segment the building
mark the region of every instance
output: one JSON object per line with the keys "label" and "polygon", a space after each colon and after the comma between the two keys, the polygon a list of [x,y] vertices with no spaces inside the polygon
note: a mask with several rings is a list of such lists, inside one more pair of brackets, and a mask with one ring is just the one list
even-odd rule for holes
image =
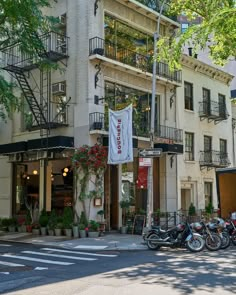
{"label": "building", "polygon": [[[53,8],[45,13],[59,17],[59,31],[42,36],[45,47],[37,58],[20,54],[18,44],[2,52],[5,63],[2,67],[18,81],[25,104],[25,111],[14,115],[13,120],[6,125],[0,124],[0,152],[1,156],[0,189],[0,216],[19,215],[26,214],[25,200],[40,209],[45,207],[48,212],[54,209],[61,213],[64,207],[73,205],[76,192],[71,162],[70,151],[84,144],[93,145],[97,143],[108,146],[108,107],[118,111],[132,102],[134,109],[133,132],[134,163],[119,165],[109,165],[104,176],[104,199],[99,206],[92,206],[90,219],[97,219],[96,211],[104,208],[107,225],[107,229],[117,229],[121,224],[122,212],[119,203],[123,196],[130,196],[129,213],[142,213],[146,210],[147,200],[147,168],[139,156],[138,151],[150,146],[149,132],[152,86],[152,72],[153,34],[156,30],[157,22],[160,16],[160,34],[172,34],[179,24],[134,0],[73,1],[61,0],[52,2]],[[203,110],[201,116],[197,109],[197,103],[203,100],[201,88],[211,89],[216,97],[220,93],[225,98],[223,108],[230,113],[231,109],[227,102],[228,90],[227,84],[231,76],[206,65],[186,55],[183,59],[184,80],[181,70],[171,72],[166,64],[157,62],[155,117],[155,148],[162,148],[162,157],[154,159],[153,189],[154,193],[153,210],[175,211],[193,202],[200,208],[204,208],[202,197],[204,182],[213,182],[213,171],[202,172],[201,168],[208,167],[204,161],[187,163],[185,157],[191,157],[191,134],[200,139],[195,151],[196,161],[200,161],[196,153],[203,149],[203,135],[214,137],[214,148],[218,147],[216,141],[223,137],[218,150],[225,154],[220,163],[224,166],[229,164],[226,154],[232,151],[231,135],[224,127],[229,127],[228,116],[225,111],[223,119],[216,106],[216,118],[208,118],[210,104],[202,103]],[[46,57],[58,63],[60,69],[53,71],[40,70],[37,65],[37,60]],[[194,108],[192,111],[191,99],[187,102],[189,91],[194,91]],[[186,88],[187,83],[196,84],[192,90]],[[206,157],[210,162],[210,153]],[[185,101],[190,110],[186,109]]]}

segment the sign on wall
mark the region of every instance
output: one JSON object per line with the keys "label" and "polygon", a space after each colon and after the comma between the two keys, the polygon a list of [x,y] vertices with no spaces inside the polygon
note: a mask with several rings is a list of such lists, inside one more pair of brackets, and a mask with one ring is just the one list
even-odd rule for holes
{"label": "sign on wall", "polygon": [[120,164],[129,162],[133,162],[133,151],[132,128],[132,105],[118,111],[113,111],[109,109],[109,143],[108,160],[108,164]]}

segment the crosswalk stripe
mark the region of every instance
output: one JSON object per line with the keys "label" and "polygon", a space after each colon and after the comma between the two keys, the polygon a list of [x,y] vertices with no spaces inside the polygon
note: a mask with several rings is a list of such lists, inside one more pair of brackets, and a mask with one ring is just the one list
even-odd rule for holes
{"label": "crosswalk stripe", "polygon": [[56,257],[69,259],[82,260],[91,261],[98,260],[95,258],[86,258],[82,257],[70,256],[64,255],[50,254],[41,252],[27,251],[22,251],[22,253],[27,254],[41,255],[44,256]]}
{"label": "crosswalk stripe", "polygon": [[13,245],[5,244],[0,244],[1,247],[11,247]]}
{"label": "crosswalk stripe", "polygon": [[94,253],[82,252],[66,250],[55,249],[51,248],[41,248],[41,250],[50,251],[52,251],[64,253],[70,253],[82,255],[98,256],[103,257],[117,257],[117,255],[105,254],[98,254]]}
{"label": "crosswalk stripe", "polygon": [[71,265],[75,263],[67,262],[56,261],[41,259],[35,258],[24,256],[11,255],[7,254],[3,254],[2,256],[12,258],[24,260],[33,261],[44,263],[60,265]]}
{"label": "crosswalk stripe", "polygon": [[4,261],[0,261],[0,264],[3,265],[14,267],[18,267],[25,266],[25,265],[13,263]]}

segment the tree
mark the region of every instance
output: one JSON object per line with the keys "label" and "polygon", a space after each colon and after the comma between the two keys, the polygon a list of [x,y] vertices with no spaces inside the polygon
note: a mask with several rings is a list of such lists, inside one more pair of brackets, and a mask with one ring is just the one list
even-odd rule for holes
{"label": "tree", "polygon": [[[51,30],[55,22],[55,18],[43,15],[42,9],[46,7],[50,7],[49,0],[0,0],[0,53],[5,48],[16,44],[20,44],[20,49],[22,53],[37,55],[38,50],[44,46],[37,34],[42,34]],[[15,110],[20,109],[21,101],[19,98],[14,95],[14,88],[18,86],[14,83],[9,82],[3,74],[3,70],[0,68],[0,118],[4,119],[12,114]]]}
{"label": "tree", "polygon": [[207,49],[209,50],[209,55],[215,64],[223,66],[230,58],[235,59],[236,55],[236,0],[170,0],[170,13],[176,15],[186,15],[189,21],[193,21],[196,17],[200,17],[202,21],[201,24],[193,25],[189,26],[187,30],[182,34],[179,29],[174,36],[162,36],[158,42],[158,59],[167,62],[171,68],[179,68],[180,64],[179,62],[181,57],[183,46],[188,44],[193,48],[193,52],[196,53],[200,50]]}

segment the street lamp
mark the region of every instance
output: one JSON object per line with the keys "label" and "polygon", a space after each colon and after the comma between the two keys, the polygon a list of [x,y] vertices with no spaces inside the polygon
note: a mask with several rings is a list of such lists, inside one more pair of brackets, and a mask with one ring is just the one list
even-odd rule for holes
{"label": "street lamp", "polygon": [[[156,72],[157,60],[156,62],[157,56],[157,42],[159,38],[160,28],[160,22],[162,13],[167,0],[163,0],[159,13],[157,23],[157,29],[155,33],[154,31],[154,52],[153,57],[152,86],[151,108],[150,140],[150,148],[153,149],[154,147],[154,142],[155,122],[155,108],[156,86]],[[147,227],[150,228],[151,226],[151,216],[153,209],[153,158],[149,159],[151,160],[150,166],[148,170],[148,187],[147,206]]]}

